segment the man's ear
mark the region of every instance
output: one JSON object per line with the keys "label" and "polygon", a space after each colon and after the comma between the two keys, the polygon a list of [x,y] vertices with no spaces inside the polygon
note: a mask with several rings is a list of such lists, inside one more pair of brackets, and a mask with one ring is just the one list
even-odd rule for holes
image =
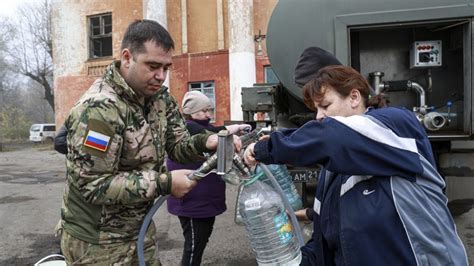
{"label": "man's ear", "polygon": [[130,62],[133,58],[132,54],[128,48],[126,48],[122,50],[121,55],[121,63],[123,66],[128,67],[130,64]]}
{"label": "man's ear", "polygon": [[359,107],[362,102],[362,97],[360,91],[356,89],[352,89],[349,95],[350,99],[351,107],[354,108],[354,109]]}

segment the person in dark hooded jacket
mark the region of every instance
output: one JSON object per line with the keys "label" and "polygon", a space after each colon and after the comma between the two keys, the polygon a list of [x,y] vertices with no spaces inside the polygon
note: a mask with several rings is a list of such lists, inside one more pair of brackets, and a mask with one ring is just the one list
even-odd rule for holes
{"label": "person in dark hooded jacket", "polygon": [[67,129],[65,125],[63,125],[58,132],[54,139],[54,149],[58,152],[62,154],[67,154]]}
{"label": "person in dark hooded jacket", "polygon": [[306,106],[317,111],[316,119],[305,124],[298,129],[273,132],[270,137],[249,145],[243,157],[248,165],[253,165],[257,162],[268,164],[291,164],[297,166],[313,166],[318,164],[323,166],[319,179],[313,208],[314,212],[313,222],[314,226],[312,237],[301,250],[303,257],[300,265],[468,265],[465,249],[457,234],[452,217],[447,207],[447,197],[442,193],[446,183],[437,171],[430,143],[424,129],[413,113],[407,109],[390,107],[377,109],[368,107],[370,87],[366,80],[355,70],[346,66],[328,66],[323,68],[304,86],[303,93]]}

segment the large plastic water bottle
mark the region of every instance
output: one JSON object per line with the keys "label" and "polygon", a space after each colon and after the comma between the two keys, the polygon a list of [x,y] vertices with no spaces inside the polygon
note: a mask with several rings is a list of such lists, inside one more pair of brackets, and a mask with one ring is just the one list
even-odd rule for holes
{"label": "large plastic water bottle", "polygon": [[[303,206],[301,197],[298,193],[290,175],[287,168],[284,164],[278,165],[280,164],[271,164],[267,166],[270,171],[274,176],[281,188],[285,194],[290,204],[294,211],[301,209]],[[273,183],[269,180],[268,176],[261,180],[269,185],[273,187]],[[257,166],[256,170],[256,174],[263,173],[262,168]]]}
{"label": "large plastic water bottle", "polygon": [[301,251],[291,221],[286,212],[281,198],[277,192],[270,186],[263,182],[258,180],[265,175],[261,173],[255,176],[244,184],[238,203],[239,210],[245,225],[251,244],[253,250],[256,254],[256,258],[259,265],[299,265],[301,258]]}

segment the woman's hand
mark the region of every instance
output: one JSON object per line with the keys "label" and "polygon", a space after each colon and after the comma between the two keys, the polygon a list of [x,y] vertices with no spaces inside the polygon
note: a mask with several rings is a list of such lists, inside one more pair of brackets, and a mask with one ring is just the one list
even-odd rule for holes
{"label": "woman's hand", "polygon": [[254,149],[255,143],[252,143],[248,145],[244,153],[244,160],[247,166],[252,167],[254,167],[257,163],[257,162],[255,158]]}
{"label": "woman's hand", "polygon": [[251,126],[247,124],[233,124],[235,125],[231,125],[225,126],[228,131],[232,134],[242,135],[243,134],[247,133],[251,130]]}

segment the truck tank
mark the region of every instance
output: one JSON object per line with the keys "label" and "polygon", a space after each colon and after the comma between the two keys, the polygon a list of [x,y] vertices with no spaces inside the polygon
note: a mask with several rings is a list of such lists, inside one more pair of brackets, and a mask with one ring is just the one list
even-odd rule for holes
{"label": "truck tank", "polygon": [[474,199],[474,191],[468,188],[474,185],[474,170],[471,163],[474,159],[472,94],[473,95],[473,28],[474,7],[471,0],[299,0],[279,0],[272,14],[267,31],[267,51],[272,67],[283,86],[275,89],[278,93],[272,94],[275,102],[285,102],[287,110],[290,116],[308,112],[303,106],[301,89],[294,84],[293,75],[298,58],[305,48],[312,46],[318,46],[334,54],[343,64],[352,66],[368,79],[373,89],[379,93],[383,92],[389,96],[391,105],[405,107],[413,111],[426,129],[432,144],[440,170],[447,182],[446,192],[450,200]]}

